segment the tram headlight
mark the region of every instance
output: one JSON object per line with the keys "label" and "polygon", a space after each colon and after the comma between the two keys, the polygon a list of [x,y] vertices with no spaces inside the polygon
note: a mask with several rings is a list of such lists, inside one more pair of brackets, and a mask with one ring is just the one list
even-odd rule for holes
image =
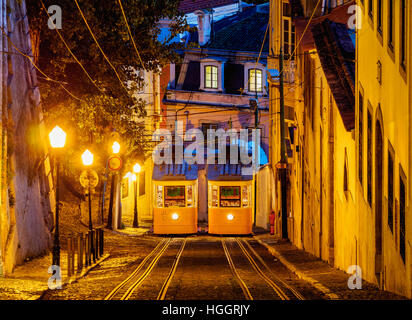
{"label": "tram headlight", "polygon": [[235,218],[234,217],[233,214],[228,214],[227,217],[228,220],[231,221]]}
{"label": "tram headlight", "polygon": [[172,215],[172,219],[175,220],[176,220],[180,217],[179,216],[177,213],[173,213]]}

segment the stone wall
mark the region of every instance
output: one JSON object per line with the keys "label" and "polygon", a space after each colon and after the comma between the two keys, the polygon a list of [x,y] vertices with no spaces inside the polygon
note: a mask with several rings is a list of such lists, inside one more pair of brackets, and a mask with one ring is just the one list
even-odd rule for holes
{"label": "stone wall", "polygon": [[47,141],[42,116],[40,97],[35,68],[28,58],[21,54],[32,55],[28,21],[26,15],[25,1],[13,0],[0,0],[0,25],[2,29],[0,45],[1,113],[2,130],[1,139],[0,240],[0,260],[3,264],[2,273],[6,274],[12,272],[14,266],[21,263],[26,259],[45,253],[51,245],[51,233],[54,223],[50,199],[54,197],[50,191],[51,181],[50,167],[47,155]]}

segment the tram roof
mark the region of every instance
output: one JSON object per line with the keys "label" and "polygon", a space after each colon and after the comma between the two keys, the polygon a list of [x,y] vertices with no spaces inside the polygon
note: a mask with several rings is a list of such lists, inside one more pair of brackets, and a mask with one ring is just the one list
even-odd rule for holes
{"label": "tram roof", "polygon": [[185,162],[182,164],[169,164],[155,165],[153,171],[153,180],[158,181],[171,181],[175,180],[177,181],[186,180],[190,181],[198,179],[198,165],[196,164],[190,165]]}
{"label": "tram roof", "polygon": [[240,164],[212,164],[208,165],[207,174],[207,179],[211,181],[249,181],[253,180],[253,175],[248,175],[242,174],[242,169],[247,168]]}

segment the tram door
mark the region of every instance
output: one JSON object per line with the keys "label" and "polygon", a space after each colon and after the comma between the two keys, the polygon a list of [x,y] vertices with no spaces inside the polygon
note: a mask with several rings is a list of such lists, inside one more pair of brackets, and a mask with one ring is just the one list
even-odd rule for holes
{"label": "tram door", "polygon": [[204,168],[203,170],[199,170],[198,177],[198,204],[199,208],[198,215],[198,221],[201,222],[207,222],[208,220],[208,202],[207,195],[208,197],[207,186],[207,182],[206,171]]}

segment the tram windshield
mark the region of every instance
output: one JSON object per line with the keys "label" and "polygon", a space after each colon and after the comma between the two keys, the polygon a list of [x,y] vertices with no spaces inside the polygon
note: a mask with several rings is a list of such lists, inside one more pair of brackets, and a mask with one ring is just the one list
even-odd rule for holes
{"label": "tram windshield", "polygon": [[240,186],[221,186],[220,189],[220,207],[240,207],[241,205],[241,195]]}
{"label": "tram windshield", "polygon": [[185,207],[185,187],[183,186],[165,186],[164,201],[165,208],[166,207]]}

